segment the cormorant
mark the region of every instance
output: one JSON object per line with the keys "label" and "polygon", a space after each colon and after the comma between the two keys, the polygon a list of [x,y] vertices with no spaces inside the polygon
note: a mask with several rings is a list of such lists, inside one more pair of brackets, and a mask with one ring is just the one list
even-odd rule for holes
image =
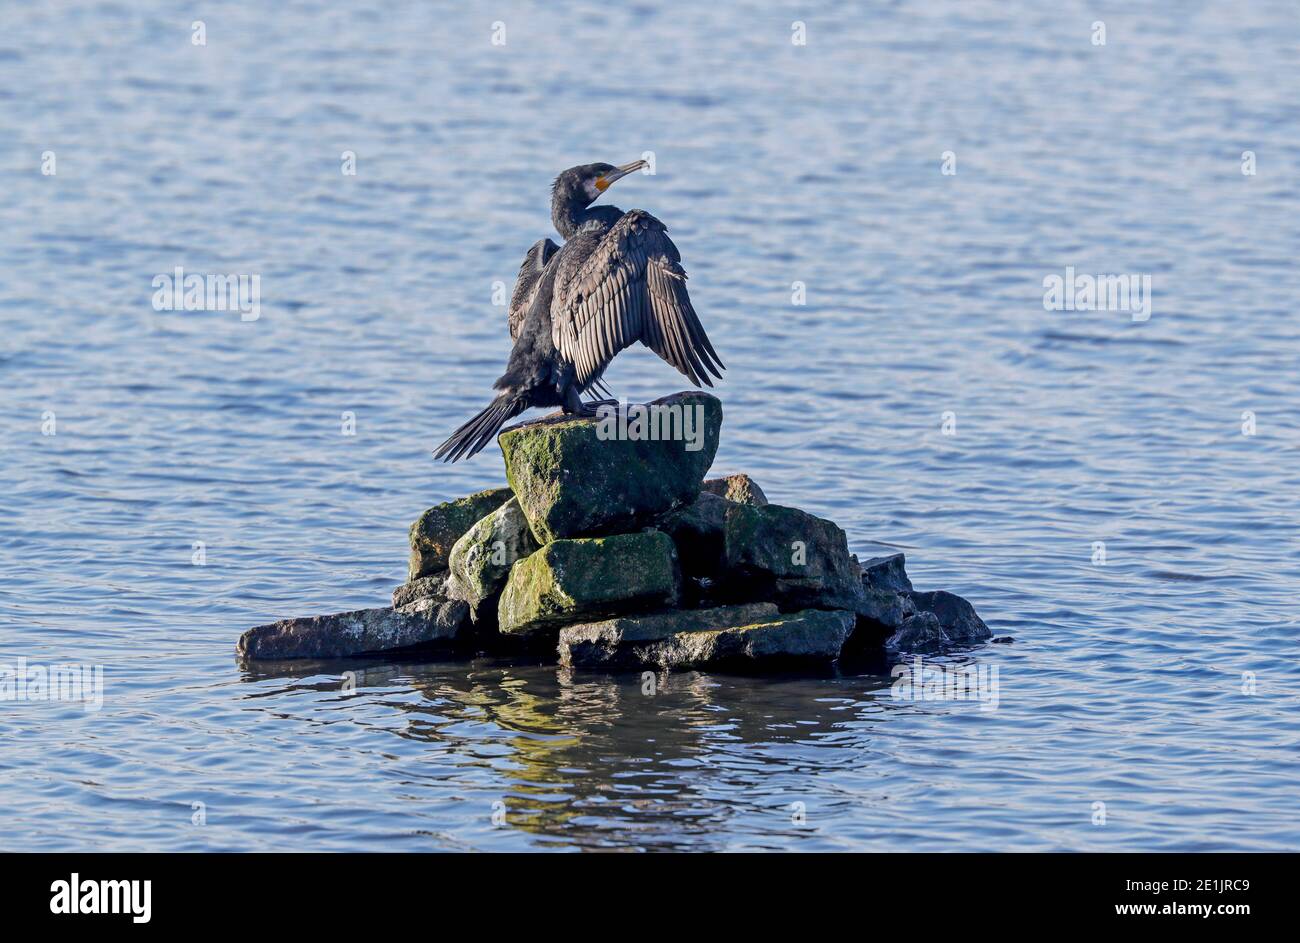
{"label": "cormorant", "polygon": [[561,247],[546,238],[531,246],[520,269],[509,307],[509,329],[514,343],[505,373],[493,384],[498,396],[483,410],[456,430],[433,454],[448,462],[476,454],[508,420],[533,407],[560,406],[566,414],[591,415],[608,400],[583,403],[579,394],[602,387],[601,376],[617,353],[639,341],[696,384],[713,385],[709,374],[720,379],[723,366],[692,307],[679,254],[662,223],[645,211],[590,205],[615,181],[646,166],[644,159],[618,167],[600,162],[568,168],[556,178],[552,191],[552,222],[566,243]]}

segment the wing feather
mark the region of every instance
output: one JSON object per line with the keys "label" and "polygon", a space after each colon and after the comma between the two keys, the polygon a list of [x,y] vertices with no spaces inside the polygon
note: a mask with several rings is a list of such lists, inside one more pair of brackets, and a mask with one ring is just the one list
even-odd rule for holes
{"label": "wing feather", "polygon": [[567,278],[562,268],[552,300],[552,340],[563,358],[573,364],[578,387],[585,389],[597,380],[620,351],[639,341],[696,384],[713,386],[710,376],[721,379],[723,366],[689,300],[679,253],[661,222],[646,212],[635,209],[623,215]]}

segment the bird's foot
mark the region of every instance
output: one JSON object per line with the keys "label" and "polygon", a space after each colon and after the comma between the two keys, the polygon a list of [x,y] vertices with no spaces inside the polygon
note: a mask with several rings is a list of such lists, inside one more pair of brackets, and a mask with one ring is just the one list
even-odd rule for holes
{"label": "bird's foot", "polygon": [[615,399],[603,399],[597,400],[586,401],[581,404],[579,414],[584,417],[595,417],[602,409],[611,408],[617,408],[619,405],[619,401]]}

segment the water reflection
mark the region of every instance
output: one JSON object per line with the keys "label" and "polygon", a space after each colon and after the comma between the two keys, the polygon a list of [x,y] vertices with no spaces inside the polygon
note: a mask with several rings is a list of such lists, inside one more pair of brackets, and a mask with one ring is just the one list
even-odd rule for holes
{"label": "water reflection", "polygon": [[[531,833],[542,844],[631,848],[681,845],[721,848],[729,846],[727,821],[734,816],[773,816],[774,808],[767,790],[746,797],[746,791],[770,766],[774,775],[789,772],[784,747],[842,746],[817,758],[820,766],[855,766],[871,754],[871,725],[882,721],[889,699],[874,698],[892,682],[883,659],[817,673],[751,678],[702,672],[593,673],[540,664],[481,657],[465,663],[369,662],[358,660],[264,663],[242,667],[241,679],[258,687],[245,698],[283,707],[293,693],[335,694],[367,716],[366,723],[386,727],[405,740],[428,744],[463,768],[488,768],[498,779],[505,827]],[[836,736],[847,721],[856,721],[851,742],[839,744]],[[444,778],[429,784],[431,802],[447,787]],[[390,714],[376,719],[370,709],[378,705]]]}

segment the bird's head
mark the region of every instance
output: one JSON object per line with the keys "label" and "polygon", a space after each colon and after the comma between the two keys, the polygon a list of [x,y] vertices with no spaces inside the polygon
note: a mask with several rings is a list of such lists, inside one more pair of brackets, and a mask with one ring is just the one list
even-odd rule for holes
{"label": "bird's head", "polygon": [[595,163],[576,166],[565,170],[556,178],[553,189],[553,205],[563,204],[580,208],[586,207],[596,199],[617,180],[649,165],[646,160],[639,160],[618,167],[605,163]]}

